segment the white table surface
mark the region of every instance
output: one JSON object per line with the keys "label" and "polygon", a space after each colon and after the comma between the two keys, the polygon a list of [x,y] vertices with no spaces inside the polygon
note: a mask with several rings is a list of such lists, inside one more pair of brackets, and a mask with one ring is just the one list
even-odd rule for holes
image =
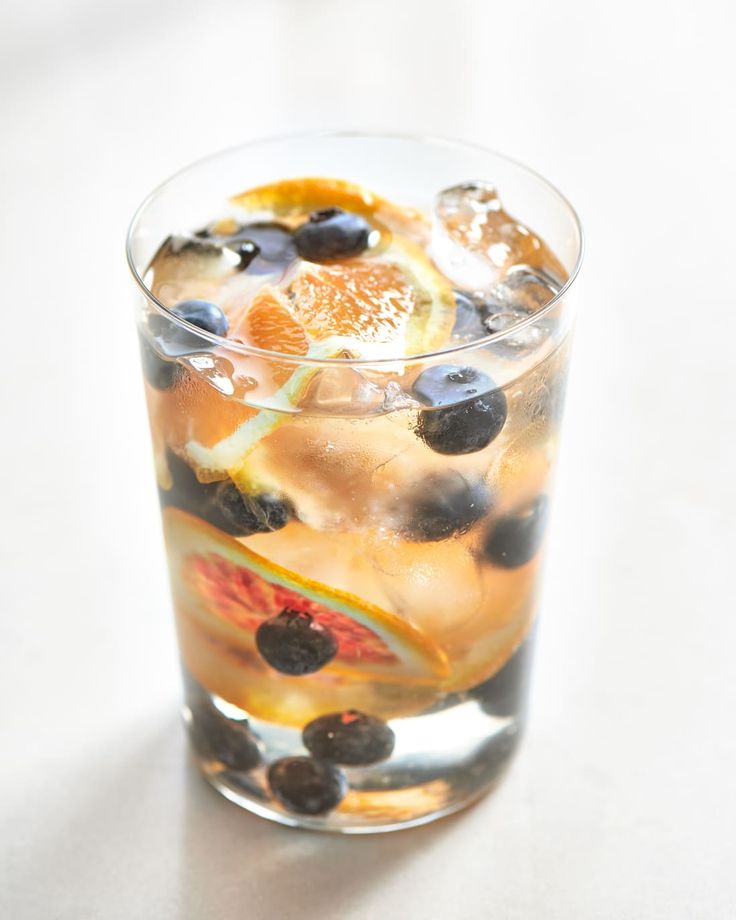
{"label": "white table surface", "polygon": [[[736,353],[733,6],[726,3],[528,3],[312,0],[96,3],[86,0],[32,4],[9,0],[0,23],[0,262],[2,266],[2,503],[0,839],[0,916],[9,920],[376,920],[486,920],[728,920],[736,915],[736,489]],[[584,313],[579,324],[528,737],[505,786],[473,809],[433,826],[378,838],[345,839],[291,831],[250,816],[220,798],[194,774],[177,719],[178,673],[122,247],[127,218],[142,195],[167,174],[201,154],[250,138],[309,127],[368,127],[454,135],[504,150],[544,172],[576,202],[588,231]]]}

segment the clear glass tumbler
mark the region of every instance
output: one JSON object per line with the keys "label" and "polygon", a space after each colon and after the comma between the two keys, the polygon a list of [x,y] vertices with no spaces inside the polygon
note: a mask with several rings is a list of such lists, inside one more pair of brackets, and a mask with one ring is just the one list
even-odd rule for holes
{"label": "clear glass tumbler", "polygon": [[[221,153],[179,172],[144,200],[130,227],[126,250],[136,289],[142,358],[186,696],[184,718],[203,775],[226,797],[255,813],[289,825],[351,833],[383,831],[427,822],[469,804],[494,785],[517,746],[523,724],[553,466],[557,447],[582,242],[579,222],[569,203],[539,175],[504,157],[466,144],[406,137],[335,134],[266,140]],[[342,176],[412,209],[428,240],[427,250],[455,293],[454,335],[431,353],[356,358],[348,352],[304,355],[270,350],[205,331],[171,312],[183,263],[206,283],[212,254],[205,244],[183,260],[171,236],[206,225],[226,211],[233,193],[294,176]],[[174,254],[164,284],[151,285],[151,261],[165,242]],[[432,400],[437,381],[453,381],[455,399]],[[477,215],[495,226],[493,249],[478,231]],[[249,528],[233,526],[233,502],[254,521]],[[533,235],[507,217],[508,211],[535,231]],[[502,211],[488,183],[499,189]]]}

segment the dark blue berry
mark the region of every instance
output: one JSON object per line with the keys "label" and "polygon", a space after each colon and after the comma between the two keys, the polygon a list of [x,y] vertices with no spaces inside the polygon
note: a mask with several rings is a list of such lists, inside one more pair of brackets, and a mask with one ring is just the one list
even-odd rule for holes
{"label": "dark blue berry", "polygon": [[483,481],[469,482],[458,473],[428,475],[409,496],[406,521],[401,528],[402,535],[411,541],[420,542],[439,541],[467,531],[491,509],[491,494]]}
{"label": "dark blue berry", "polygon": [[279,672],[294,676],[300,676],[316,672],[330,662],[338,652],[337,640],[329,629],[321,625],[308,613],[286,608],[276,617],[261,623],[256,632],[256,644],[259,652],[266,662]]}
{"label": "dark blue berry", "polygon": [[469,691],[468,696],[478,701],[482,709],[488,714],[502,718],[522,715],[528,691],[533,645],[532,637],[528,637],[502,668],[488,680]]}
{"label": "dark blue berry", "polygon": [[470,401],[495,389],[495,384],[486,374],[474,368],[450,365],[435,365],[426,369],[418,376],[413,385],[414,395],[423,405],[433,407],[446,407]]}
{"label": "dark blue berry", "polygon": [[179,381],[185,372],[183,367],[173,359],[165,357],[158,352],[144,335],[139,334],[139,341],[143,374],[146,381],[154,388],[162,391],[172,389]]}
{"label": "dark blue berry", "polygon": [[231,481],[204,483],[199,481],[193,469],[181,458],[171,451],[167,451],[167,463],[173,484],[169,490],[158,489],[162,507],[175,507],[202,518],[221,530],[234,536],[247,536],[257,533],[266,533],[281,529],[294,518],[294,509],[288,499],[269,493],[249,495],[241,492]]}
{"label": "dark blue berry", "polygon": [[235,251],[240,257],[239,270],[247,270],[249,274],[260,274],[271,273],[287,266],[297,258],[297,254],[290,230],[277,222],[256,222],[242,226],[238,232],[227,240],[227,246]]}
{"label": "dark blue berry", "polygon": [[[148,318],[148,328],[155,339],[158,348],[167,355],[173,357],[189,354],[195,351],[204,351],[211,347],[211,343],[204,337],[182,327],[172,320],[160,313],[152,313]],[[187,300],[177,304],[171,309],[172,313],[207,332],[224,337],[228,330],[228,321],[222,310],[216,304],[203,300]]]}
{"label": "dark blue berry", "polygon": [[445,455],[454,455],[472,453],[484,448],[496,438],[504,426],[507,415],[507,403],[505,395],[488,376],[473,368],[447,365],[435,365],[423,371],[414,383],[413,393],[421,403],[432,408],[420,412],[416,432],[432,450]]}
{"label": "dark blue berry", "polygon": [[268,781],[272,794],[284,807],[293,812],[308,815],[319,815],[327,813],[337,806],[346,793],[346,782],[341,772],[329,764],[320,762],[307,757],[288,757],[275,761],[268,769]]}
{"label": "dark blue berry", "polygon": [[304,728],[302,737],[304,745],[316,759],[331,763],[353,766],[373,764],[386,759],[391,755],[395,742],[394,732],[381,719],[353,710],[325,715],[312,721]]}
{"label": "dark blue berry", "polygon": [[492,527],[487,536],[484,545],[485,556],[496,565],[510,569],[516,568],[526,564],[535,556],[542,542],[547,516],[548,499],[543,494],[530,503],[510,514],[498,519]]}
{"label": "dark blue berry", "polygon": [[173,313],[191,324],[212,334],[223,337],[228,333],[228,321],[222,310],[215,304],[206,300],[192,299],[180,302],[171,309]]}
{"label": "dark blue berry", "polygon": [[167,465],[172,482],[171,488],[167,490],[159,489],[159,496],[162,507],[175,507],[200,517],[207,518],[211,517],[211,509],[220,483],[203,483],[199,481],[193,469],[186,462],[171,450],[167,450],[166,457]]}
{"label": "dark blue berry", "polygon": [[282,528],[294,517],[294,508],[288,500],[269,493],[263,493],[255,495],[245,495],[231,481],[220,484],[214,497],[212,523],[235,536],[245,536],[254,534],[271,532]]}
{"label": "dark blue berry", "polygon": [[257,744],[246,723],[240,723],[227,719],[208,702],[190,707],[192,718],[189,729],[192,745],[199,756],[206,760],[217,760],[227,769],[234,771],[248,771],[259,765],[261,757]]}
{"label": "dark blue berry", "polygon": [[300,257],[313,262],[320,262],[356,256],[368,247],[372,228],[362,217],[336,208],[328,208],[311,213],[307,222],[298,227],[294,234],[294,243]]}

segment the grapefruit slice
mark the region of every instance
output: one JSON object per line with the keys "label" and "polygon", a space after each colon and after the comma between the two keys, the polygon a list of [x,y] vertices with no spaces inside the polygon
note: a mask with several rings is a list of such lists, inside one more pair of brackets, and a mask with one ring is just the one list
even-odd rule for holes
{"label": "grapefruit slice", "polygon": [[[190,670],[210,690],[258,717],[298,725],[318,714],[348,707],[360,708],[386,718],[420,709],[434,699],[447,672],[446,655],[421,631],[399,617],[343,591],[334,590],[274,564],[212,526],[173,507],[163,514],[172,585],[183,656]],[[315,674],[304,677],[290,677],[273,671],[256,652],[255,631],[261,622],[277,615],[286,608],[307,612],[335,634],[339,651],[331,663]]]}

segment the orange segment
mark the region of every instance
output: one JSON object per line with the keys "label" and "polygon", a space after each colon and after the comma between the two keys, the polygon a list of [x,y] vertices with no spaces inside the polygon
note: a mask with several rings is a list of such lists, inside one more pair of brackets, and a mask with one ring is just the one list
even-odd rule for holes
{"label": "orange segment", "polygon": [[291,355],[304,355],[308,352],[309,344],[303,325],[296,320],[290,311],[286,297],[279,291],[270,285],[266,285],[256,295],[248,311],[236,330],[236,337],[241,333],[247,342],[259,348]]}
{"label": "orange segment", "polygon": [[294,308],[299,320],[312,339],[319,340],[331,335],[345,336],[360,342],[379,342],[388,343],[402,340],[405,325],[415,306],[415,294],[397,266],[390,263],[366,260],[352,260],[341,265],[319,266],[308,264],[291,285],[290,290],[294,297]]}
{"label": "orange segment", "polygon": [[444,344],[454,324],[454,298],[448,285],[432,266],[420,248],[397,236],[388,251],[379,258],[362,258],[324,265],[302,262],[283,290],[271,285],[264,286],[255,296],[250,307],[233,331],[233,335],[259,347],[284,354],[302,355],[307,353],[310,343],[318,343],[335,336],[345,340],[344,347],[359,357],[368,353],[361,346],[388,345],[381,353],[397,358]]}

